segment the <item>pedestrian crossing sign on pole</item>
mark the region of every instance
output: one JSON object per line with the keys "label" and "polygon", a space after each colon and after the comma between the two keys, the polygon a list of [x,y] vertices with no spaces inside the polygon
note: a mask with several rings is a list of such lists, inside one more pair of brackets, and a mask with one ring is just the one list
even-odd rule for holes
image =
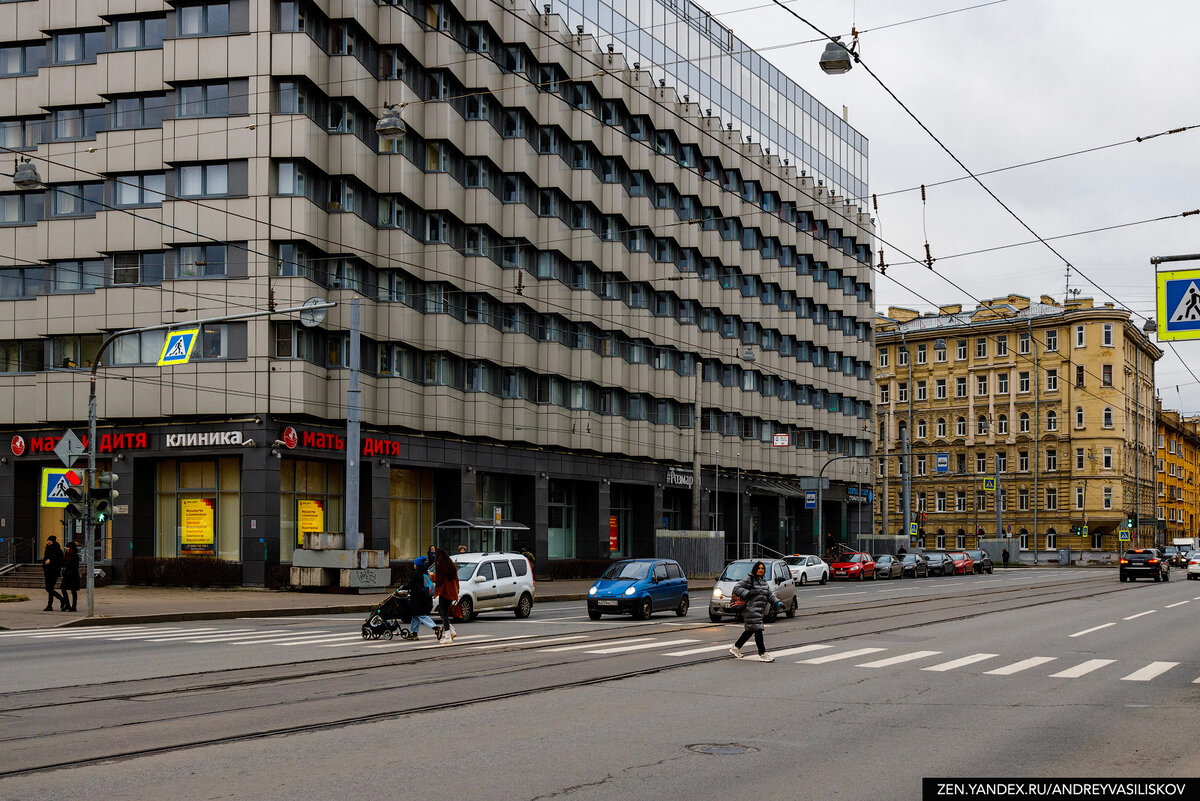
{"label": "pedestrian crossing sign on pole", "polygon": [[986,491],[995,491],[996,487],[996,482],[995,478],[984,478],[983,481],[983,489]]}
{"label": "pedestrian crossing sign on pole", "polygon": [[1131,530],[1122,528],[1118,530],[1119,541],[1130,541],[1131,537]]}
{"label": "pedestrian crossing sign on pole", "polygon": [[1200,269],[1164,271],[1157,273],[1157,300],[1158,339],[1165,340],[1200,339]]}
{"label": "pedestrian crossing sign on pole", "polygon": [[198,337],[199,328],[183,330],[169,331],[166,337],[161,355],[157,366],[177,366],[187,364],[190,359],[190,355]]}
{"label": "pedestrian crossing sign on pole", "polygon": [[[63,468],[43,468],[41,486],[40,507],[51,507],[64,508],[70,503],[66,492],[70,486],[83,486],[83,474],[81,470],[71,470]],[[68,473],[74,473],[75,480],[71,481],[68,477]]]}

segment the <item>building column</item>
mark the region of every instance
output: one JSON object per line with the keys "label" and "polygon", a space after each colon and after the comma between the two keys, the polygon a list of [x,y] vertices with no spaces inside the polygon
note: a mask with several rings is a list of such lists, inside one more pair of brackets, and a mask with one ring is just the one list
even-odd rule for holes
{"label": "building column", "polygon": [[364,533],[364,548],[390,552],[391,534],[391,465],[384,460],[368,457],[361,459],[362,475],[360,481],[360,525]]}
{"label": "building column", "polygon": [[280,562],[280,460],[272,457],[270,448],[249,448],[243,453],[241,496],[241,555],[243,567],[243,584],[250,586],[261,586],[265,584],[267,568]]}

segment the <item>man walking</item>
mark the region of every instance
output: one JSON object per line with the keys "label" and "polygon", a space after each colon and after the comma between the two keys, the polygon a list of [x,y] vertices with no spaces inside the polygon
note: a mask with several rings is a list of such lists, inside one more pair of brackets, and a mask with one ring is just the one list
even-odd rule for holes
{"label": "man walking", "polygon": [[48,535],[43,555],[43,568],[45,588],[48,594],[47,605],[43,611],[53,611],[53,604],[56,597],[60,602],[63,609],[67,609],[67,601],[65,596],[57,592],[55,588],[62,570],[64,555],[61,547],[57,542],[56,536]]}
{"label": "man walking", "polygon": [[1003,567],[1007,568],[1009,563],[1010,554],[1007,548],[1002,549],[1002,557]]}

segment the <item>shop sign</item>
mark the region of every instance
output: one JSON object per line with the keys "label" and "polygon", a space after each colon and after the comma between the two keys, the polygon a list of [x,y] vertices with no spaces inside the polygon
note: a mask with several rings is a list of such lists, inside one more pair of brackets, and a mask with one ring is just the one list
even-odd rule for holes
{"label": "shop sign", "polygon": [[669,467],[666,476],[666,483],[669,485],[680,486],[692,488],[694,479],[693,474],[689,471],[681,470],[674,467]]}
{"label": "shop sign", "polygon": [[[318,450],[341,451],[345,450],[345,440],[342,434],[297,430],[289,426],[284,431],[280,439],[290,450],[298,446]],[[401,442],[367,436],[362,439],[362,456],[401,456]]]}
{"label": "shop sign", "polygon": [[786,433],[781,434],[774,434],[772,443],[773,447],[788,447],[790,444],[790,435]]}
{"label": "shop sign", "polygon": [[284,429],[281,436],[281,440],[288,449],[294,449],[298,443],[298,436],[294,427],[289,426]]}
{"label": "shop sign", "polygon": [[[131,432],[119,433],[112,432],[100,434],[98,452],[108,452],[126,450],[146,449],[150,447],[148,434],[141,432]],[[31,437],[29,441],[29,453],[34,454],[53,454],[62,436],[47,435]],[[81,439],[81,443],[84,450],[88,449],[88,438],[85,434]]]}
{"label": "shop sign", "polygon": [[618,530],[618,520],[617,516],[609,516],[609,545],[610,551],[615,551],[619,550]]}
{"label": "shop sign", "polygon": [[238,431],[220,432],[165,434],[165,447],[201,447],[224,446],[237,446],[243,443],[242,433]]}
{"label": "shop sign", "polygon": [[303,542],[304,533],[319,533],[325,531],[325,519],[323,505],[323,501],[312,499],[297,499],[297,526],[298,544]]}
{"label": "shop sign", "polygon": [[19,435],[13,435],[10,445],[10,449],[13,455],[18,457],[23,455],[26,449],[26,443],[23,437]]}
{"label": "shop sign", "polygon": [[214,500],[209,498],[185,498],[180,500],[181,554],[186,555],[212,556],[215,552],[214,543]]}

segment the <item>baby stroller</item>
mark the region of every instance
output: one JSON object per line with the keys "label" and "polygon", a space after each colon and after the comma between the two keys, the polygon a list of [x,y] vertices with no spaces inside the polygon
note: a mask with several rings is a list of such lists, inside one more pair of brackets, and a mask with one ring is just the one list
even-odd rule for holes
{"label": "baby stroller", "polygon": [[376,608],[369,612],[361,630],[363,640],[384,638],[390,641],[398,629],[402,638],[408,638],[408,629],[403,627],[411,621],[407,590],[397,589],[383,600]]}

